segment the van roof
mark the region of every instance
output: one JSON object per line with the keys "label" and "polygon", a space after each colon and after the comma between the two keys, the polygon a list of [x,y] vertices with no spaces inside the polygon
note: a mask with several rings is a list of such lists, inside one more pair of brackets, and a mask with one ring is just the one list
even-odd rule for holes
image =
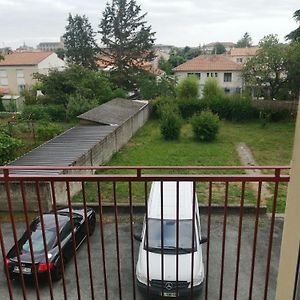
{"label": "van roof", "polygon": [[[163,219],[176,219],[177,215],[177,182],[163,182]],[[193,182],[179,182],[179,219],[192,219],[193,201]],[[151,188],[148,205],[148,218],[161,219],[161,182],[153,182]]]}

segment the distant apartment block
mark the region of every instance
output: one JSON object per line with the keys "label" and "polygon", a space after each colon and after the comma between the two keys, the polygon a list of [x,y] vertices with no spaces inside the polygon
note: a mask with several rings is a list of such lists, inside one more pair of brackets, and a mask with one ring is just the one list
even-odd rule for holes
{"label": "distant apartment block", "polygon": [[63,37],[61,37],[59,42],[42,42],[37,45],[37,49],[40,51],[47,51],[45,52],[51,51],[55,51],[59,49],[64,49],[64,41]]}
{"label": "distant apartment block", "polygon": [[36,82],[33,78],[34,73],[48,74],[49,70],[54,69],[61,70],[65,68],[65,62],[59,58],[56,53],[50,52],[22,52],[5,55],[4,60],[0,60],[0,89],[1,93],[15,95],[19,95],[24,89],[29,88]]}

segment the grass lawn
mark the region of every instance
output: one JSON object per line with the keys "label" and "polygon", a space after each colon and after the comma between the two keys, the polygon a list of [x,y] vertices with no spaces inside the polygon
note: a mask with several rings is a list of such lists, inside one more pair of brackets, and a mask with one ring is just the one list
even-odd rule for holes
{"label": "grass lawn", "polygon": [[[231,166],[240,165],[240,161],[236,149],[236,145],[240,142],[246,143],[251,150],[258,165],[288,165],[291,159],[294,131],[294,123],[271,123],[263,128],[259,122],[247,123],[241,123],[221,122],[220,132],[216,141],[212,143],[199,143],[194,141],[190,124],[184,125],[181,132],[181,137],[179,141],[164,141],[161,135],[158,121],[154,120],[149,120],[145,126],[138,131],[134,138],[124,147],[117,153],[113,157],[108,163],[108,165],[127,165],[162,166],[166,165],[175,166]],[[224,184],[218,183],[214,183],[213,194],[213,202],[223,204],[225,189]],[[229,191],[229,203],[240,203],[241,184],[230,184]],[[128,202],[128,184],[124,183],[117,183],[117,198],[118,202]],[[144,202],[144,185],[139,183],[133,183],[133,200],[137,202]],[[103,183],[101,189],[103,201],[108,202],[112,202],[112,184],[107,183]],[[92,183],[88,183],[86,187],[87,199],[92,202],[97,200],[97,191],[96,186]],[[202,183],[198,183],[197,188],[200,201],[206,203],[208,192],[208,184]],[[254,203],[256,196],[252,189],[248,188],[245,197],[246,203]],[[80,194],[75,196],[74,201],[81,201],[82,196]],[[283,188],[281,192],[281,196],[285,193]]]}

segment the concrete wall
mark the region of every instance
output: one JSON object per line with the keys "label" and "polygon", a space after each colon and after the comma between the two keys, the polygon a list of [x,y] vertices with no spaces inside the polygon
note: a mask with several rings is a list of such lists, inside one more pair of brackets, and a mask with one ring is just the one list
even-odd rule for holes
{"label": "concrete wall", "polygon": [[300,106],[299,106],[296,126],[293,157],[290,175],[290,179],[287,196],[284,224],[283,234],[281,246],[281,251],[277,284],[276,296],[276,300],[284,300],[289,299],[298,300],[300,296],[300,291],[298,287],[298,293],[296,298],[293,298],[294,289],[296,276],[296,272],[300,241],[300,220],[299,216],[300,212],[300,203],[299,198],[300,190],[299,186],[300,180]]}
{"label": "concrete wall", "polygon": [[[95,166],[102,165],[109,161],[113,154],[117,152],[125,145],[126,145],[131,138],[136,132],[140,128],[145,124],[149,117],[150,111],[150,107],[151,106],[147,105],[137,113],[131,118],[126,121],[122,126],[116,127],[116,130],[106,136],[102,141],[97,144],[86,153],[85,153],[75,161],[73,162],[72,166]],[[55,185],[55,190],[56,200],[59,205],[67,205],[67,199],[66,183],[62,182],[63,183],[57,182]],[[71,196],[82,190],[81,182],[71,182],[70,185]],[[83,174],[81,175],[91,174],[91,171],[72,171],[67,173],[68,175],[75,174]]]}

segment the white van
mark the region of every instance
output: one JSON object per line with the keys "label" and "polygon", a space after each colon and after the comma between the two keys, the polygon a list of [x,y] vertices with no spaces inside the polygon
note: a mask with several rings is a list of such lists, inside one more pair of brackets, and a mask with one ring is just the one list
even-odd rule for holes
{"label": "white van", "polygon": [[[208,240],[205,238],[201,238],[201,231],[200,220],[197,197],[193,198],[193,182],[179,182],[179,215],[178,222],[179,231],[178,248],[176,239],[177,217],[177,182],[153,182],[151,188],[148,203],[148,245],[147,245],[146,222],[145,218],[141,237],[134,236],[141,242],[136,269],[136,275],[138,287],[147,293],[148,287],[150,294],[167,297],[186,296],[190,295],[191,289],[191,284],[193,281],[193,293],[197,293],[201,291],[204,280],[204,269],[202,255],[202,244]],[[161,185],[163,185],[163,208],[161,205]],[[161,227],[163,223],[163,248],[161,241]],[[194,225],[194,252],[192,237],[193,227]],[[178,283],[176,274],[177,270],[176,264],[178,258]],[[196,200],[194,208],[194,219],[193,216],[193,199]],[[162,259],[163,261],[163,279],[162,276]],[[193,280],[192,277],[192,260],[193,262]],[[163,209],[163,219],[161,213],[161,208]],[[193,226],[193,218],[195,222]]]}

